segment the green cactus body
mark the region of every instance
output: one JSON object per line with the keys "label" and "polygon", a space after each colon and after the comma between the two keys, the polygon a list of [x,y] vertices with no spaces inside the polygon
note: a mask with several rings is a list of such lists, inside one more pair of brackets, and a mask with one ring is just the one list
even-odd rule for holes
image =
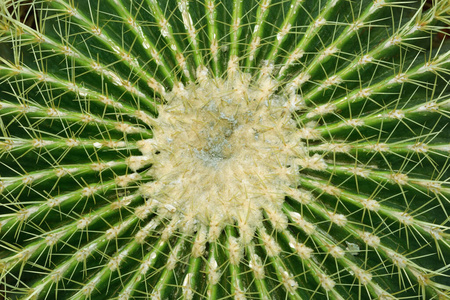
{"label": "green cactus body", "polygon": [[33,0],[1,1],[0,7],[0,298],[11,299],[450,299],[449,173],[450,147],[450,48],[447,40],[450,21],[449,1],[249,0],[136,0]]}

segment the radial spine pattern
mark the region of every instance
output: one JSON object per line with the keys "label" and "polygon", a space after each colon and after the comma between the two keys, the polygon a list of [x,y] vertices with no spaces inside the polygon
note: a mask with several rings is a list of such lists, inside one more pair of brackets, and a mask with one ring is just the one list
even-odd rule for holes
{"label": "radial spine pattern", "polygon": [[450,298],[450,132],[449,128],[450,108],[450,3],[446,0],[425,1],[275,0],[85,0],[9,0],[0,2],[0,299],[440,299]]}

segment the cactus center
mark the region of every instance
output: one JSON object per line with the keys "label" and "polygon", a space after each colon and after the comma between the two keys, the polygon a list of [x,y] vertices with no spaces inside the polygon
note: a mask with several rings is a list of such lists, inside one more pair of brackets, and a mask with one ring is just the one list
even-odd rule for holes
{"label": "cactus center", "polygon": [[242,235],[249,240],[253,237],[253,232],[261,223],[263,212],[282,216],[281,207],[287,190],[296,186],[298,175],[298,160],[304,152],[298,133],[298,129],[287,104],[290,97],[276,93],[276,82],[267,77],[252,81],[249,75],[240,73],[231,80],[204,78],[186,86],[180,84],[165,96],[167,103],[158,107],[159,115],[155,121],[153,139],[142,141],[139,145],[145,158],[153,163],[149,171],[154,180],[141,185],[141,192],[147,200],[147,206],[151,206],[163,215],[180,221],[178,226],[188,230],[195,230],[199,225],[209,226],[210,238],[216,238],[225,224],[238,223]]}

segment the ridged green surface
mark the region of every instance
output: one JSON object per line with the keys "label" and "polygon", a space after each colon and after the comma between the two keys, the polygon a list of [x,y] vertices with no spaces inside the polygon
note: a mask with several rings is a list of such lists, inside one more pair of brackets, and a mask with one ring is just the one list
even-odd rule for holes
{"label": "ridged green surface", "polygon": [[[32,1],[0,1],[0,299],[339,299],[450,299],[450,168],[450,49],[449,45],[450,3],[446,1],[356,1],[200,0],[184,1],[140,0]],[[142,141],[154,139],[153,134],[166,132],[158,112],[168,107],[166,101],[223,79],[234,94],[234,75],[250,76],[252,91],[269,89],[270,101],[282,101],[295,122],[297,138],[279,149],[302,152],[295,162],[294,185],[274,187],[283,200],[274,211],[261,207],[262,219],[248,228],[237,216],[213,226],[213,220],[189,222],[187,207],[180,213],[182,198],[168,206],[168,184],[156,195],[145,194],[143,186],[164,181],[151,171],[168,149],[162,148],[136,165],[132,162],[143,155]],[[208,188],[200,181],[191,188],[203,190]],[[272,182],[281,175],[275,172],[264,182]],[[189,94],[184,103],[197,100]],[[217,237],[211,231],[220,227]]]}

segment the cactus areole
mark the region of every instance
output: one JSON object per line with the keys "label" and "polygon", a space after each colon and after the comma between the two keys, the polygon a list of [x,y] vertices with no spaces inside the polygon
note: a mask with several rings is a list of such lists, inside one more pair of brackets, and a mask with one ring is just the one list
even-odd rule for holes
{"label": "cactus areole", "polygon": [[321,158],[311,158],[306,153],[294,120],[291,115],[295,108],[289,105],[289,97],[297,100],[297,95],[282,96],[274,94],[278,84],[267,75],[252,83],[250,74],[234,72],[228,80],[210,78],[206,71],[198,70],[198,83],[193,83],[185,87],[181,83],[164,96],[168,103],[158,108],[159,117],[153,123],[153,138],[137,142],[143,156],[129,158],[129,167],[136,171],[142,169],[148,162],[153,164],[149,171],[154,180],[140,185],[141,194],[147,199],[149,205],[155,206],[160,213],[167,213],[169,218],[176,218],[180,221],[177,226],[186,226],[192,231],[195,222],[209,227],[209,240],[216,240],[225,226],[237,223],[240,230],[242,241],[246,244],[252,241],[256,229],[262,226],[262,211],[266,211],[275,216],[282,222],[281,228],[286,229],[287,220],[282,211],[282,205],[289,190],[297,187],[299,168],[302,160],[317,164],[317,169],[326,167]]}
{"label": "cactus areole", "polygon": [[359,0],[247,0],[136,0],[9,0],[0,2],[0,299],[381,299],[450,299],[450,46],[449,42],[450,8],[449,1]]}

